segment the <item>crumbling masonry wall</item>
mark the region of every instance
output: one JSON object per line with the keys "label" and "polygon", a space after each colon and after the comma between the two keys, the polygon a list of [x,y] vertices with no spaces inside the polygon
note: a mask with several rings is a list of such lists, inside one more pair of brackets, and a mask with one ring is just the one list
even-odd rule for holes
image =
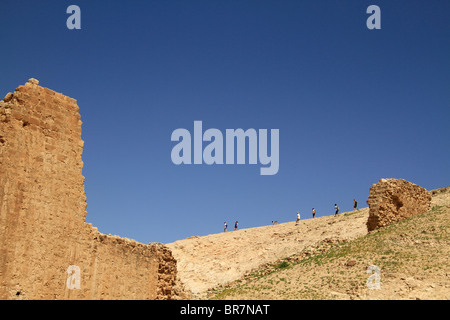
{"label": "crumbling masonry wall", "polygon": [[367,203],[369,206],[369,217],[367,223],[368,231],[370,231],[387,226],[391,223],[399,221],[418,214],[424,213],[430,209],[431,199],[431,193],[424,188],[403,179],[380,179],[378,183],[374,184],[370,189],[370,194]]}
{"label": "crumbling masonry wall", "polygon": [[26,84],[17,88],[14,93],[8,93],[0,105],[0,299],[176,299],[176,262],[168,248],[158,243],[146,245],[129,239],[104,235],[85,221],[86,213],[82,156],[81,121],[76,100],[38,85],[38,80],[30,79]]}

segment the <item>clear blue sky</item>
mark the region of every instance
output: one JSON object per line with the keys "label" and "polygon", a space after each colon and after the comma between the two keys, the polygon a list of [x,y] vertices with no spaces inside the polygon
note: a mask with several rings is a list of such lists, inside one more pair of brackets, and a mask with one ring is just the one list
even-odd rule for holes
{"label": "clear blue sky", "polygon": [[[311,218],[311,209],[315,206],[318,217],[333,214],[334,202],[344,211],[351,211],[354,197],[365,208],[370,186],[381,178],[402,178],[429,189],[448,186],[450,181],[450,1],[311,0],[305,1],[196,0],[182,1],[32,1],[2,0],[0,7],[0,88],[4,95],[34,76],[43,86],[77,99],[83,123],[85,189],[87,196],[87,220],[102,232],[135,239],[142,242],[171,242],[191,236],[222,232],[223,222],[227,221],[231,230],[235,219],[245,228],[295,220],[297,210],[304,218]],[[174,165],[171,160],[171,133],[179,127],[193,131],[193,120],[202,120],[204,129],[280,129],[280,170],[275,176],[259,175],[260,165]],[[66,29],[67,7],[73,3],[81,7],[81,30]],[[368,30],[366,8],[373,3],[381,8],[381,30]]]}

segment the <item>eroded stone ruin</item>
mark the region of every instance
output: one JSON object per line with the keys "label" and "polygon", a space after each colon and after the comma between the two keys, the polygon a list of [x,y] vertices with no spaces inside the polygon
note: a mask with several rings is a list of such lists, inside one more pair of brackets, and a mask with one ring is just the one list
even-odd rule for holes
{"label": "eroded stone ruin", "polygon": [[430,209],[431,201],[431,193],[424,188],[402,179],[380,179],[378,183],[374,184],[370,189],[370,194],[367,203],[369,206],[369,217],[367,222],[368,232],[386,226],[390,224],[427,211]]}
{"label": "eroded stone ruin", "polygon": [[26,84],[17,88],[14,93],[8,93],[0,105],[0,299],[175,299],[182,293],[177,291],[176,262],[168,248],[160,243],[143,244],[129,239],[103,234],[86,222],[86,198],[84,188],[81,129],[82,124],[76,100],[40,86],[37,80],[31,78]]}

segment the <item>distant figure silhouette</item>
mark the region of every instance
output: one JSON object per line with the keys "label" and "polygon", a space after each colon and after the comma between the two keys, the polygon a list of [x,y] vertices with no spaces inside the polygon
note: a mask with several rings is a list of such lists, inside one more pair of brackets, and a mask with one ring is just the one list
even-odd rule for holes
{"label": "distant figure silhouette", "polygon": [[278,224],[278,221],[272,221],[272,223],[273,225]]}
{"label": "distant figure silhouette", "polygon": [[337,204],[333,205],[335,206],[335,216],[338,215],[339,211],[339,206],[338,208]]}
{"label": "distant figure silhouette", "polygon": [[224,232],[227,232],[227,224],[228,223],[224,222]]}
{"label": "distant figure silhouette", "polygon": [[298,211],[297,214],[296,224],[297,226],[300,220],[300,215]]}
{"label": "distant figure silhouette", "polygon": [[357,210],[357,206],[358,202],[354,199],[354,210]]}
{"label": "distant figure silhouette", "polygon": [[315,208],[312,208],[312,215],[314,219],[315,217],[315,212],[316,214]]}
{"label": "distant figure silhouette", "polygon": [[236,231],[238,227],[238,221],[235,221],[234,231],[235,230]]}

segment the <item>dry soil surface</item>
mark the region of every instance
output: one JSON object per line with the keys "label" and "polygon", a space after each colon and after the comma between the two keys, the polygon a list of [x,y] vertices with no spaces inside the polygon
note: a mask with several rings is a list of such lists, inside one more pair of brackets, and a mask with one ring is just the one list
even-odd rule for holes
{"label": "dry soil surface", "polygon": [[195,236],[167,244],[177,261],[178,275],[185,287],[192,292],[192,299],[204,299],[208,290],[241,278],[246,274],[264,265],[295,254],[311,247],[315,247],[325,239],[335,240],[342,239],[347,240],[357,238],[367,234],[368,207],[353,212],[341,213],[337,216],[334,215],[301,220],[297,226],[295,221],[279,224],[226,232],[199,237]]}
{"label": "dry soil surface", "polygon": [[[283,296],[282,289],[270,288],[271,292],[261,295],[260,289],[245,293],[225,296],[225,298],[252,299],[296,299],[301,297],[297,282],[318,278],[311,286],[317,285],[316,291],[323,290],[317,282],[328,280],[326,293],[312,294],[310,289],[304,298],[347,299],[357,297],[364,299],[379,298],[395,299],[399,297],[414,298],[414,292],[420,292],[419,297],[432,299],[449,297],[450,288],[448,264],[448,237],[450,205],[450,187],[432,192],[432,207],[441,207],[436,211],[436,219],[431,215],[426,215],[413,222],[417,225],[411,225],[407,222],[391,235],[382,239],[382,234],[367,238],[368,233],[366,224],[368,217],[368,207],[355,211],[311,219],[301,220],[297,226],[295,221],[281,224],[232,231],[200,237],[196,236],[167,244],[177,261],[178,275],[184,285],[192,294],[190,299],[204,299],[209,297],[213,288],[226,288],[226,284],[236,287],[236,283],[240,286],[240,281],[253,272],[267,271],[267,265],[288,257],[296,257],[301,260],[311,252],[310,259],[329,244],[333,245],[350,244],[346,249],[349,253],[327,265],[329,255],[325,260],[325,266],[321,267],[323,273],[341,274],[345,279],[345,286],[339,284],[339,277],[327,275],[317,276],[318,269],[298,266],[293,267],[259,281],[269,289],[273,283],[279,283],[286,292],[290,285],[295,293],[292,297],[287,293]],[[368,276],[366,270],[371,261],[378,259],[380,266],[386,260],[383,271],[384,288],[390,289],[368,291],[364,284]],[[366,242],[371,246],[385,245],[385,256],[364,252]],[[351,281],[347,281],[354,273],[361,274]],[[396,252],[396,247],[405,249],[401,252]],[[353,257],[362,256],[359,260],[352,261]],[[403,258],[399,268],[394,267]],[[297,281],[285,281],[296,277]],[[434,233],[440,230],[439,237]],[[352,245],[352,240],[359,242]]]}
{"label": "dry soil surface", "polygon": [[[270,300],[306,299],[347,300],[368,300],[372,299],[393,300],[450,300],[450,192],[450,188],[446,188],[447,193],[438,192],[433,195],[431,209],[425,212],[376,230],[356,239],[334,242],[324,241],[314,250],[302,252],[274,264],[266,266],[236,281],[210,291],[209,299]],[[378,286],[374,285],[378,280]]]}

